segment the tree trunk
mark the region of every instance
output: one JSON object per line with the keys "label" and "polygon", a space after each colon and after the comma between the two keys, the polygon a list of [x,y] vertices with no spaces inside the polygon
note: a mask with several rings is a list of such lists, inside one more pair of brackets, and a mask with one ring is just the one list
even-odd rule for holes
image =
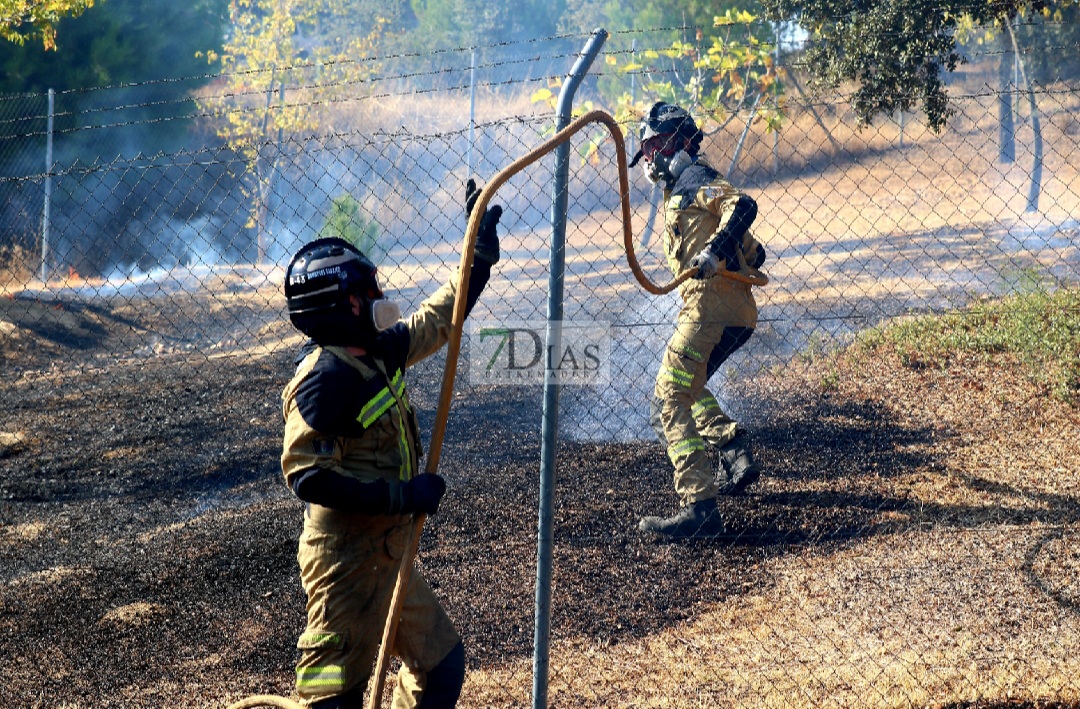
{"label": "tree trunk", "polygon": [[1017,89],[1012,81],[1012,62],[1006,52],[1002,53],[999,64],[999,76],[1001,89],[998,96],[999,130],[999,163],[1011,163],[1015,161],[1015,134],[1013,104],[1013,92]]}
{"label": "tree trunk", "polygon": [[1007,26],[1017,60],[1017,65],[1028,96],[1031,122],[1034,135],[1034,151],[1030,185],[1026,212],[1037,212],[1041,186],[1043,146],[1038,110],[1033,87],[1027,76],[1014,31],[1010,23]]}

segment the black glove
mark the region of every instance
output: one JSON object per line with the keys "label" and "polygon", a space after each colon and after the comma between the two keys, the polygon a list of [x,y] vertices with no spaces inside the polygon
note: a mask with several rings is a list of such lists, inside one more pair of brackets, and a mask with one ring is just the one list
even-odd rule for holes
{"label": "black glove", "polygon": [[740,267],[737,249],[741,248],[743,236],[749,230],[757,216],[757,206],[756,201],[746,195],[740,195],[727,222],[717,233],[709,245],[709,250],[724,261],[728,271],[738,271]]}
{"label": "black glove", "polygon": [[430,515],[436,513],[440,501],[446,490],[445,480],[436,473],[423,473],[412,478],[406,482],[403,488],[404,502],[403,507],[405,512],[420,512]]}
{"label": "black glove", "polygon": [[707,250],[724,262],[726,269],[730,271],[739,271],[739,263],[737,251],[740,239],[733,234],[727,231],[722,229],[710,244]]}
{"label": "black glove", "polygon": [[[503,209],[499,204],[488,207],[481,219],[477,234],[474,252],[474,256],[490,264],[498,263],[500,257],[499,242],[497,231],[497,225],[502,213]],[[473,178],[468,178],[466,185],[466,196],[465,203],[467,216],[471,216],[472,210],[481,192]]]}

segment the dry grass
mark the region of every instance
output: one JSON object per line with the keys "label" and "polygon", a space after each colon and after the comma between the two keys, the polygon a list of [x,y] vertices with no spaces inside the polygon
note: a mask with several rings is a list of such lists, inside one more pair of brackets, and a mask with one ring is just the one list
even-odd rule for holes
{"label": "dry grass", "polygon": [[[1075,502],[1080,495],[1080,411],[1011,376],[1015,363],[1004,357],[989,363],[970,360],[940,371],[904,367],[895,351],[856,349],[779,373],[790,388],[815,391],[839,401],[875,401],[900,423],[926,427],[941,434],[913,444],[930,463],[908,469],[869,470],[859,478],[807,480],[792,489],[789,481],[765,479],[762,495],[815,494],[838,486],[879,500],[903,499],[902,506],[881,509],[874,524],[882,531],[831,549],[809,547],[757,563],[771,579],[766,589],[748,580],[745,595],[717,603],[703,602],[688,621],[657,633],[609,645],[575,639],[553,646],[552,703],[620,707],[852,707],[995,706],[1080,706],[1080,536]],[[529,692],[530,665],[525,662],[470,673],[466,691],[470,706],[516,706]],[[845,373],[838,381],[828,373],[833,367]]]}
{"label": "dry grass", "polygon": [[[1023,375],[1008,352],[986,357],[960,353],[943,363],[912,362],[882,341],[821,356],[809,354],[761,376],[742,394],[769,406],[759,453],[768,473],[749,498],[724,502],[731,523],[755,522],[781,539],[716,546],[662,545],[638,538],[635,518],[671,502],[669,465],[652,442],[567,447],[561,489],[550,704],[565,707],[934,707],[1080,706],[1080,451],[1078,410]],[[25,370],[3,399],[9,414],[0,437],[5,582],[0,588],[0,648],[10,660],[5,697],[18,697],[16,706],[217,706],[255,691],[289,693],[294,640],[303,610],[293,559],[299,512],[275,478],[276,400],[296,337],[283,323],[276,294],[122,306],[119,311],[1,300],[5,364]],[[763,237],[775,259],[767,265],[774,284],[759,293],[763,312],[795,305],[923,296],[976,263],[1002,278],[1000,214],[1015,214],[1023,192],[964,139],[944,145],[909,123],[905,156],[890,150],[899,137],[885,125],[863,135],[836,133],[851,154],[819,167],[795,160],[759,190]],[[532,690],[529,645],[536,450],[510,423],[533,404],[505,391],[506,402],[481,394],[455,402],[460,441],[446,457],[455,484],[421,559],[466,636],[471,659],[461,707],[526,706]],[[601,217],[580,220],[570,245],[599,265],[584,276],[608,286],[613,301],[636,288],[619,272],[618,225]],[[543,277],[544,233],[508,237],[502,275],[516,284]],[[1079,213],[1077,167],[1062,153],[1048,156],[1049,218]],[[389,130],[402,110],[438,130],[465,125],[461,115],[423,96],[371,120]],[[102,366],[75,371],[57,365],[71,345],[34,336],[44,323],[87,343],[78,355]],[[181,335],[188,327],[208,339],[192,353],[163,339],[125,360],[147,331]],[[938,270],[882,275],[865,266],[930,253]],[[785,146],[829,144],[813,118],[803,115]],[[430,416],[434,376],[416,386],[414,403]],[[256,323],[254,343],[229,340],[237,322]],[[388,278],[395,287],[421,281],[404,267]],[[733,136],[717,137],[713,147],[723,167]],[[759,165],[771,165],[764,140],[749,149]],[[1050,118],[1061,144],[1072,144],[1067,123]]]}
{"label": "dry grass", "polygon": [[[562,492],[556,567],[556,613],[550,690],[551,706],[672,707],[1080,706],[1080,538],[1076,501],[1080,494],[1080,412],[1022,375],[1008,352],[988,357],[958,353],[943,366],[907,364],[885,337],[828,356],[799,358],[756,383],[775,420],[759,451],[769,473],[749,498],[724,503],[732,523],[765,523],[781,540],[715,546],[659,545],[634,534],[627,498],[647,509],[668,498],[669,472],[661,452],[644,443],[567,450],[560,472],[578,484]],[[183,367],[122,364],[79,375],[56,371],[54,384],[25,380],[8,394],[18,432],[4,456],[4,554],[12,561],[0,597],[0,632],[15,660],[8,686],[21,699],[38,695],[74,708],[101,692],[104,706],[216,706],[255,692],[289,693],[290,646],[304,606],[295,582],[296,509],[271,476],[273,397],[289,361],[279,350],[265,361],[247,357],[197,360],[220,379],[206,399],[191,389]],[[535,451],[491,435],[491,420],[513,418],[486,408],[460,411],[457,425],[469,427],[448,460],[457,496],[434,523],[438,537],[422,553],[426,576],[436,581],[466,637],[472,659],[461,707],[527,706],[532,675],[527,634],[535,537],[521,510],[533,511]],[[220,476],[256,476],[225,490],[238,506],[206,514],[190,512],[212,469]],[[164,468],[176,490],[145,496],[145,481]],[[110,675],[133,657],[142,658],[140,675],[119,684]],[[253,507],[242,503],[248,485],[278,495]],[[32,412],[47,389],[55,389],[46,418]],[[49,444],[65,435],[87,443],[74,448]],[[190,450],[192,440],[216,440],[213,451]],[[421,408],[432,385],[426,378],[415,390]],[[279,339],[289,332],[268,326],[266,336]],[[49,659],[48,678],[32,669]],[[128,312],[125,321],[157,314]]]}
{"label": "dry grass", "polygon": [[22,290],[35,276],[33,265],[32,256],[26,249],[17,245],[0,246],[0,297]]}

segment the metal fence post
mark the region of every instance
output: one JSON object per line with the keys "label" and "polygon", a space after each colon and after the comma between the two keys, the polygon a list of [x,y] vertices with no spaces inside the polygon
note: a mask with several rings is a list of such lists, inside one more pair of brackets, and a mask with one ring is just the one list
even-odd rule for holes
{"label": "metal fence post", "polygon": [[42,223],[41,257],[40,266],[40,277],[43,284],[47,282],[49,274],[49,258],[51,219],[51,199],[53,188],[53,143],[55,90],[50,88],[48,94],[47,133],[45,166],[46,164],[45,189]]}
{"label": "metal fence post", "polygon": [[476,82],[475,80],[476,68],[476,52],[474,48],[471,54],[470,69],[470,98],[469,139],[467,158],[467,176],[473,175],[473,155],[475,135]]}
{"label": "metal fence post", "polygon": [[[539,503],[537,579],[535,612],[533,707],[537,709],[547,706],[550,626],[553,528],[554,465],[557,440],[559,384],[553,366],[560,358],[551,354],[561,352],[566,221],[568,204],[569,142],[556,147],[556,157],[551,218],[552,236],[550,247],[549,293],[547,314],[545,383],[542,413],[542,437]],[[571,122],[573,97],[577,89],[608,36],[606,30],[597,28],[593,33],[580,54],[561,90],[557,105],[557,131],[566,127]]]}
{"label": "metal fence post", "polygon": [[[774,23],[774,31],[776,43],[774,50],[775,65],[777,74],[774,86],[774,98],[779,97],[779,79],[778,72],[780,65],[781,22]],[[779,171],[779,126],[773,133],[773,177],[776,177]],[[779,104],[775,107],[779,112]]]}
{"label": "metal fence post", "polygon": [[[630,91],[631,97],[631,104],[637,106],[636,78],[636,74],[631,71],[630,76],[631,87]],[[637,147],[635,142],[636,136],[634,132],[630,130],[628,137],[628,151],[632,156],[636,151]],[[636,54],[636,38],[631,43],[631,61],[636,63],[637,59]]]}

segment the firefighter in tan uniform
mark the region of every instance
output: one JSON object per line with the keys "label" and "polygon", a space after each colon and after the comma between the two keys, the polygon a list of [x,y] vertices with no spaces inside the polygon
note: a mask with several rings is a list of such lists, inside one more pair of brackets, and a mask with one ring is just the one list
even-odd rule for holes
{"label": "firefighter in tan uniform", "polygon": [[[674,482],[681,509],[671,517],[647,517],[641,520],[639,529],[674,537],[716,537],[726,532],[715,499],[720,494],[739,494],[760,477],[760,468],[753,460],[746,432],[724,412],[706,384],[724,361],[750,338],[757,324],[757,308],[750,284],[722,276],[721,269],[759,277],[766,252],[749,231],[758,211],[754,200],[738,191],[698,154],[703,135],[685,109],[661,102],[654,105],[641,125],[641,149],[631,163],[631,167],[644,157],[646,174],[653,183],[663,180],[665,205],[665,251],[669,267],[675,275],[693,267],[697,274],[679,287],[683,302],[674,331],[664,353],[655,386],[650,419],[674,466]],[[717,469],[711,464],[710,448],[719,448]]]}
{"label": "firefighter in tan uniform", "polygon": [[[301,579],[307,598],[307,626],[297,645],[301,655],[296,668],[296,689],[303,705],[316,709],[359,709],[378,649],[400,563],[415,513],[435,514],[446,486],[440,475],[419,472],[421,441],[403,378],[404,369],[437,351],[449,337],[456,287],[454,280],[442,287],[405,320],[379,288],[374,264],[344,239],[320,239],[301,247],[286,270],[285,290],[291,322],[310,338],[297,357],[297,370],[282,395],[285,430],[281,463],[287,485],[306,505],[298,552]],[[394,707],[455,707],[464,680],[465,656],[460,636],[421,574],[413,569],[392,652],[403,661],[394,690]],[[499,255],[496,228],[502,207],[492,206],[482,218],[468,287],[466,313],[475,304]],[[470,211],[479,193],[470,179],[465,203]]]}

